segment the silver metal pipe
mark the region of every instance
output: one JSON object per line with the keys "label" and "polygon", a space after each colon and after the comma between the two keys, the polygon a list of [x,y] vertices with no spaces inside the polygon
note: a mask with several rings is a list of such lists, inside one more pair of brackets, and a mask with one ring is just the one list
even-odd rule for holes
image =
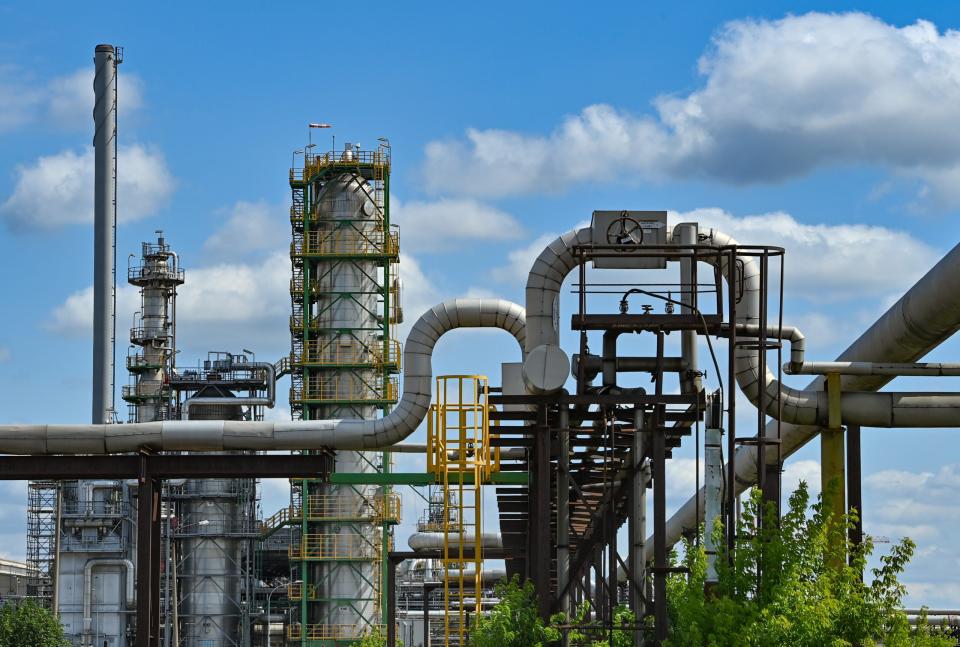
{"label": "silver metal pipe", "polygon": [[[697,331],[691,330],[681,331],[681,356],[687,365],[686,373],[681,374],[681,393],[699,392],[703,379],[697,374],[698,362]],[[680,309],[685,314],[693,313],[692,308],[696,286],[693,281],[695,261],[691,258],[685,258],[680,261],[680,275],[681,293],[678,300],[686,306]],[[677,225],[673,231],[674,241],[681,245],[696,245],[698,241],[698,223],[683,223]]]}
{"label": "silver metal pipe", "polygon": [[126,581],[125,592],[125,603],[128,608],[132,608],[135,601],[134,570],[133,562],[128,559],[110,558],[94,559],[87,561],[84,567],[83,606],[83,630],[85,647],[91,645],[90,638],[92,631],[92,604],[93,586],[92,575],[95,568],[106,566],[122,566],[125,570]]}
{"label": "silver metal pipe", "polygon": [[116,148],[117,70],[116,51],[113,45],[101,44],[96,47],[94,85],[95,101],[93,113],[95,128],[93,143],[95,148],[94,185],[94,280],[92,422],[97,425],[109,422],[114,405],[113,399],[115,322],[114,314],[115,266],[114,250],[116,183]]}
{"label": "silver metal pipe", "polygon": [[960,376],[960,364],[954,363],[894,363],[872,362],[821,362],[803,362],[798,365],[792,363],[785,363],[783,367],[785,372],[792,375],[825,375],[833,373],[844,375],[871,376]]}
{"label": "silver metal pipe", "polygon": [[[960,328],[960,268],[960,245],[957,245],[893,305],[866,331],[837,358],[842,362],[915,362],[949,338]],[[672,544],[679,540],[685,530],[694,529],[698,525],[696,496],[703,497],[703,489],[687,501],[668,521],[666,531],[668,543]],[[820,433],[821,426],[785,424],[781,425],[781,449],[784,460]],[[745,444],[736,451],[736,496],[756,482],[756,448]],[[864,392],[877,390],[894,378],[884,375],[849,375],[842,378],[843,390]],[[824,391],[824,377],[818,377],[806,387],[806,391]],[[772,421],[767,428],[768,436],[776,434],[776,422]],[[957,427],[959,418],[954,417],[952,426]],[[772,452],[768,455],[771,462],[775,459]]]}
{"label": "silver metal pipe", "polygon": [[404,351],[404,384],[402,397],[397,407],[384,418],[372,420],[308,420],[263,422],[241,421],[186,421],[180,420],[118,425],[94,424],[51,425],[0,425],[0,453],[21,454],[97,454],[134,452],[141,448],[159,451],[302,450],[325,448],[367,450],[389,447],[413,433],[426,416],[432,399],[432,354],[436,343],[445,333],[458,328],[499,328],[513,335],[522,349],[525,338],[525,313],[521,306],[502,299],[455,299],[438,304],[423,314],[413,327],[407,339]]}
{"label": "silver metal pipe", "polygon": [[[425,552],[437,550],[442,550],[444,547],[444,533],[440,532],[418,532],[412,534],[408,540],[408,545],[410,549],[416,552],[421,551]],[[480,540],[482,549],[498,550],[503,548],[502,539],[499,533],[481,533]],[[471,532],[463,534],[463,541],[465,545],[472,545],[474,542],[474,534]],[[449,533],[454,536],[457,533]]]}

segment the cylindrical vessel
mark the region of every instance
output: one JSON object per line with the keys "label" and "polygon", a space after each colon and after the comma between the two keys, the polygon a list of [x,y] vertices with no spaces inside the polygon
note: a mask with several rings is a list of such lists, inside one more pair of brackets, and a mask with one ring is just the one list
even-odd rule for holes
{"label": "cylindrical vessel", "polygon": [[[242,628],[243,580],[249,571],[244,542],[251,542],[254,481],[250,479],[197,479],[184,483],[180,516],[177,526],[179,564],[177,568],[180,605],[179,613],[181,645],[185,647],[231,647],[241,644]],[[238,420],[243,418],[241,406],[193,407],[190,419],[221,420]],[[230,397],[229,392],[209,387],[197,393],[196,397]]]}
{"label": "cylindrical vessel", "polygon": [[[314,524],[310,532],[325,536],[323,548],[331,554],[352,558],[344,560],[322,560],[314,566],[318,603],[310,624],[362,626],[375,617],[375,590],[372,583],[380,579],[374,561],[368,557],[380,540],[371,522],[344,523],[331,521]],[[375,262],[356,259],[349,262],[335,261],[319,263],[317,277],[319,298],[315,320],[322,332],[317,338],[317,347],[347,363],[365,348],[377,348],[377,331],[383,326],[378,316],[378,268]],[[364,236],[374,236],[379,223],[373,219],[377,209],[372,201],[373,191],[364,178],[347,172],[327,182],[317,197],[317,221],[327,230],[321,230],[320,236],[329,236],[330,244],[339,250],[352,250]],[[320,418],[375,418],[377,407],[363,404],[363,400],[373,400],[380,377],[375,370],[335,368],[319,377],[324,396],[338,403],[321,407]],[[307,504],[334,506],[357,519],[369,515],[369,505],[377,493],[377,486],[342,487],[319,485],[316,492],[323,498],[307,500]],[[335,461],[335,472],[373,472],[379,457],[371,452],[337,451]]]}

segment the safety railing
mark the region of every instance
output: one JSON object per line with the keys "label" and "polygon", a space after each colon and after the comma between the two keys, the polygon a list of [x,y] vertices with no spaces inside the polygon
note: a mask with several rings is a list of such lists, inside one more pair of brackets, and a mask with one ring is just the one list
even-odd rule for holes
{"label": "safety railing", "polygon": [[130,342],[136,345],[144,345],[148,342],[156,340],[166,340],[172,336],[170,329],[160,326],[137,326],[130,329]]}
{"label": "safety railing", "polygon": [[136,384],[123,385],[121,391],[121,396],[124,401],[139,401],[153,399],[165,399],[171,396],[171,391],[169,385],[156,381],[147,381],[143,380]]}
{"label": "safety railing", "polygon": [[290,388],[290,401],[342,402],[359,403],[365,402],[376,403],[391,403],[397,401],[398,388],[398,380],[394,377],[385,378],[378,376],[362,380],[351,374],[325,376],[305,376],[301,388]]}
{"label": "safety railing", "polygon": [[297,518],[293,513],[293,505],[282,508],[272,515],[262,520],[259,525],[261,534],[272,532],[288,524],[292,518]]}
{"label": "safety railing", "polygon": [[291,255],[296,256],[306,255],[319,257],[374,256],[396,258],[399,252],[399,235],[397,231],[387,232],[381,228],[362,230],[351,228],[337,228],[339,229],[307,231],[301,244],[291,243]]}
{"label": "safety railing", "polygon": [[287,639],[294,641],[308,640],[327,641],[360,641],[365,637],[377,632],[384,636],[385,630],[385,625],[354,624],[314,624],[302,625],[298,623],[289,625],[287,632]]}
{"label": "safety railing", "polygon": [[[292,582],[287,585],[287,598],[291,601],[299,601],[303,599],[304,591],[304,587],[303,583],[298,581],[299,582]],[[310,600],[316,599],[316,587],[313,585],[308,585],[306,588],[307,595]]]}
{"label": "safety railing", "polygon": [[167,265],[154,266],[149,265],[128,266],[128,282],[137,285],[149,282],[156,281],[173,284],[182,284],[185,280],[184,270],[178,267],[171,267]]}
{"label": "safety railing", "polygon": [[305,342],[301,355],[292,357],[293,365],[306,365],[322,367],[329,366],[369,366],[373,368],[395,367],[400,370],[401,348],[399,341],[391,339],[384,341],[374,339],[366,341],[350,337],[340,337],[333,339],[309,340]]}
{"label": "safety railing", "polygon": [[288,558],[293,559],[305,560],[356,561],[366,561],[378,559],[380,547],[378,542],[372,541],[363,535],[352,533],[329,534],[323,533],[311,533],[303,535],[293,535],[294,542],[288,548]]}
{"label": "safety railing", "polygon": [[143,355],[138,353],[126,356],[126,366],[128,371],[135,372],[156,369],[164,368],[164,361],[160,358],[156,358],[149,360]]}

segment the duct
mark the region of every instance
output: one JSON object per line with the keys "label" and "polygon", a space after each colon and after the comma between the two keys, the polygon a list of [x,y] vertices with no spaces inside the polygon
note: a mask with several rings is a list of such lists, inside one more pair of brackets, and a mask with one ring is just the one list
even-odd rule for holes
{"label": "duct", "polygon": [[115,336],[114,300],[115,280],[115,242],[116,158],[117,60],[115,48],[108,44],[100,44],[95,48],[95,70],[94,85],[95,101],[93,113],[95,128],[93,144],[95,149],[94,180],[94,293],[92,422],[100,425],[109,421],[109,411],[113,409],[113,389],[114,371],[113,340]]}
{"label": "duct", "polygon": [[[559,346],[559,294],[564,278],[578,264],[572,248],[592,243],[591,228],[583,228],[563,235],[549,244],[535,261],[529,274],[526,291],[527,321],[526,358],[524,364],[524,378],[532,393],[543,393],[560,388],[542,371],[545,364],[559,365],[567,360]],[[876,394],[868,393],[842,393],[842,414],[844,422],[863,426],[954,427],[960,413],[960,394],[948,393],[911,394],[903,393]],[[768,368],[761,379],[756,350],[741,347],[736,349],[734,357],[738,386],[755,406],[759,402],[760,388],[765,389],[765,413],[784,422],[805,425],[826,425],[828,421],[827,394],[821,389],[803,391],[781,384]],[[737,285],[729,286],[742,296],[736,312],[736,328],[743,326],[748,335],[752,325],[756,328],[760,310],[760,273],[755,261],[741,256],[742,270],[735,273]],[[718,249],[737,245],[737,241],[726,234],[712,230],[703,238]],[[791,336],[791,354],[802,363],[803,337],[795,328],[784,327]],[[728,276],[728,258],[721,254],[719,258],[704,258],[718,266],[723,276]],[[933,410],[924,410],[923,403],[936,405]]]}
{"label": "duct", "polygon": [[[92,575],[95,568],[102,566],[124,566],[126,578],[125,597],[125,603],[128,608],[133,608],[135,600],[134,569],[132,561],[128,559],[94,559],[86,562],[84,569],[83,608],[83,634],[89,637],[92,632],[92,602],[93,588]],[[88,639],[85,644],[90,644]]]}
{"label": "duct", "polygon": [[[418,532],[411,535],[408,540],[408,544],[411,549],[416,552],[426,552],[430,551],[443,550],[444,546],[444,533],[440,532]],[[499,533],[480,533],[481,549],[498,550],[503,548],[501,537]],[[475,542],[473,533],[468,533],[464,535],[463,541],[465,545],[471,545]]]}
{"label": "duct", "polygon": [[[945,295],[960,295],[960,245],[957,245],[892,306],[866,331],[837,358],[842,362],[915,362],[949,338],[960,328],[960,298],[948,299]],[[703,510],[703,489],[687,501],[668,521],[666,531],[668,543],[672,544],[679,540],[685,530],[693,528],[698,524],[696,497],[700,498],[699,510]],[[780,428],[782,457],[786,459],[818,434],[821,427],[782,424]],[[737,495],[756,482],[756,447],[746,445],[739,448],[735,457],[737,473]],[[864,392],[877,390],[893,378],[888,375],[850,375],[842,378],[843,390]],[[807,391],[824,390],[824,380],[820,376],[806,387]],[[767,427],[767,436],[776,436],[778,424],[773,420]],[[956,427],[958,418],[954,417],[952,426]]]}
{"label": "duct", "polygon": [[189,411],[192,406],[265,406],[272,409],[275,403],[276,385],[276,369],[273,364],[266,362],[253,362],[244,365],[252,370],[263,369],[267,374],[267,396],[262,398],[214,397],[192,397],[185,400],[181,406],[181,420],[189,420]]}
{"label": "duct", "polygon": [[431,361],[434,346],[442,335],[457,328],[497,327],[511,333],[523,349],[525,330],[525,314],[522,306],[500,299],[455,299],[438,304],[421,316],[408,335],[404,351],[404,390],[398,406],[384,418],[372,420],[310,420],[260,422],[240,421],[167,421],[118,425],[93,424],[53,425],[0,425],[0,453],[41,455],[50,454],[96,454],[134,452],[142,448],[163,451],[302,450],[327,448],[365,450],[386,448],[404,439],[416,429],[426,416],[431,400],[433,378]]}
{"label": "duct", "polygon": [[960,376],[960,364],[952,363],[895,363],[873,362],[803,362],[798,365],[792,362],[783,365],[784,372],[793,375],[824,375],[834,373],[844,375],[871,376]]}

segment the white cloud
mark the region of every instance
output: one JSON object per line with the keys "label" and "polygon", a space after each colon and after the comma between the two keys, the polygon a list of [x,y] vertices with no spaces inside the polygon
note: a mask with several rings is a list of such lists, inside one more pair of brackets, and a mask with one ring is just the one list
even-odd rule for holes
{"label": "white cloud", "polygon": [[[31,124],[39,124],[57,129],[76,129],[93,130],[92,112],[94,103],[93,79],[94,70],[92,65],[81,68],[72,73],[54,78],[45,83],[37,81],[25,70],[15,65],[0,65],[0,134]],[[136,74],[120,73],[118,77],[118,98],[122,119],[143,107],[143,83]]]}
{"label": "white cloud", "polygon": [[675,222],[694,221],[701,223],[701,232],[714,228],[731,235],[741,243],[777,245],[785,248],[786,288],[793,295],[824,301],[835,301],[858,297],[874,297],[898,294],[909,287],[930,268],[931,259],[939,258],[940,254],[907,232],[878,226],[851,224],[806,224],[783,212],[738,217],[716,207],[670,214]]}
{"label": "white cloud", "polygon": [[507,265],[493,269],[492,275],[495,280],[503,282],[521,281],[525,282],[533,263],[546,246],[558,236],[554,234],[543,234],[524,247],[510,251],[507,256]]}
{"label": "white cloud", "polygon": [[495,129],[469,129],[464,140],[435,141],[427,145],[424,178],[432,191],[451,194],[451,188],[473,195],[497,195],[562,190],[574,183],[631,179],[704,178],[737,184],[780,181],[828,165],[868,163],[928,178],[934,191],[948,189],[941,198],[957,198],[955,186],[948,181],[960,167],[960,130],[955,127],[960,94],[960,31],[942,32],[925,20],[900,28],[863,13],[830,14],[810,13],[776,20],[740,20],[727,23],[715,36],[699,62],[702,87],[685,95],[661,95],[653,101],[654,115],[643,115],[601,104],[588,106],[576,115],[568,116],[549,135],[527,134]]}
{"label": "white cloud", "polygon": [[475,241],[491,241],[514,240],[522,235],[522,227],[511,215],[493,207],[471,199],[443,199],[427,202],[422,201],[402,202],[395,199],[393,213],[395,222],[400,226],[401,243],[404,249],[415,252],[439,252],[450,251],[458,245]]}
{"label": "white cloud", "polygon": [[[900,294],[926,272],[939,253],[907,232],[878,226],[837,224],[806,224],[783,212],[738,217],[719,208],[705,208],[684,212],[670,212],[669,217],[672,225],[678,222],[699,222],[702,234],[713,228],[733,236],[741,243],[777,245],[786,248],[785,267],[785,284],[788,295],[814,299],[819,302],[847,300],[853,298],[882,298]],[[502,282],[524,281],[535,259],[557,235],[544,234],[525,246],[509,252],[506,265],[493,269],[493,277]],[[771,286],[777,283],[779,264],[771,261]],[[822,318],[810,322],[823,324]],[[865,324],[871,321],[869,312]]]}
{"label": "white cloud", "polygon": [[[94,68],[91,66],[80,69],[71,74],[53,79],[47,86],[45,98],[50,121],[58,127],[93,129],[92,111],[95,101],[93,86],[94,78]],[[143,84],[139,77],[131,74],[120,73],[117,88],[119,116],[122,120],[143,106]]]}
{"label": "white cloud", "polygon": [[821,475],[819,462],[814,460],[789,460],[784,465],[784,469],[781,478],[781,485],[784,501],[797,489],[801,481],[806,483],[812,500],[815,500],[820,491],[820,485]]}
{"label": "white cloud", "polygon": [[204,250],[219,258],[226,257],[236,258],[238,254],[278,249],[290,238],[289,220],[284,208],[261,201],[255,202],[239,201],[225,212],[228,216],[224,224],[205,241]]}
{"label": "white cloud", "polygon": [[[32,164],[19,166],[13,194],[0,206],[0,215],[11,227],[21,229],[48,229],[69,224],[84,224],[92,222],[94,201],[94,152],[92,147],[79,153],[69,149],[53,155],[40,157]],[[165,205],[174,189],[174,180],[161,153],[139,145],[120,147],[118,163],[118,219],[128,222],[146,217]]]}
{"label": "white cloud", "polygon": [[404,314],[404,323],[399,326],[396,334],[401,341],[406,339],[407,334],[414,323],[425,311],[438,303],[442,298],[440,292],[423,271],[416,259],[408,254],[402,253],[400,257],[400,275],[403,285],[403,291],[401,297],[401,303]]}
{"label": "white cloud", "polygon": [[[243,346],[266,354],[285,353],[289,342],[288,320],[290,308],[289,296],[290,260],[286,253],[277,253],[256,263],[224,263],[206,267],[186,268],[186,282],[178,291],[177,309],[178,331],[178,345],[187,352],[198,353],[207,350],[238,350]],[[71,295],[53,311],[46,325],[51,331],[72,336],[89,336],[92,326],[92,288],[88,287]],[[118,338],[122,340],[129,315],[140,308],[138,293],[133,287],[123,286],[118,293]],[[193,361],[188,354],[185,359],[187,364]]]}

